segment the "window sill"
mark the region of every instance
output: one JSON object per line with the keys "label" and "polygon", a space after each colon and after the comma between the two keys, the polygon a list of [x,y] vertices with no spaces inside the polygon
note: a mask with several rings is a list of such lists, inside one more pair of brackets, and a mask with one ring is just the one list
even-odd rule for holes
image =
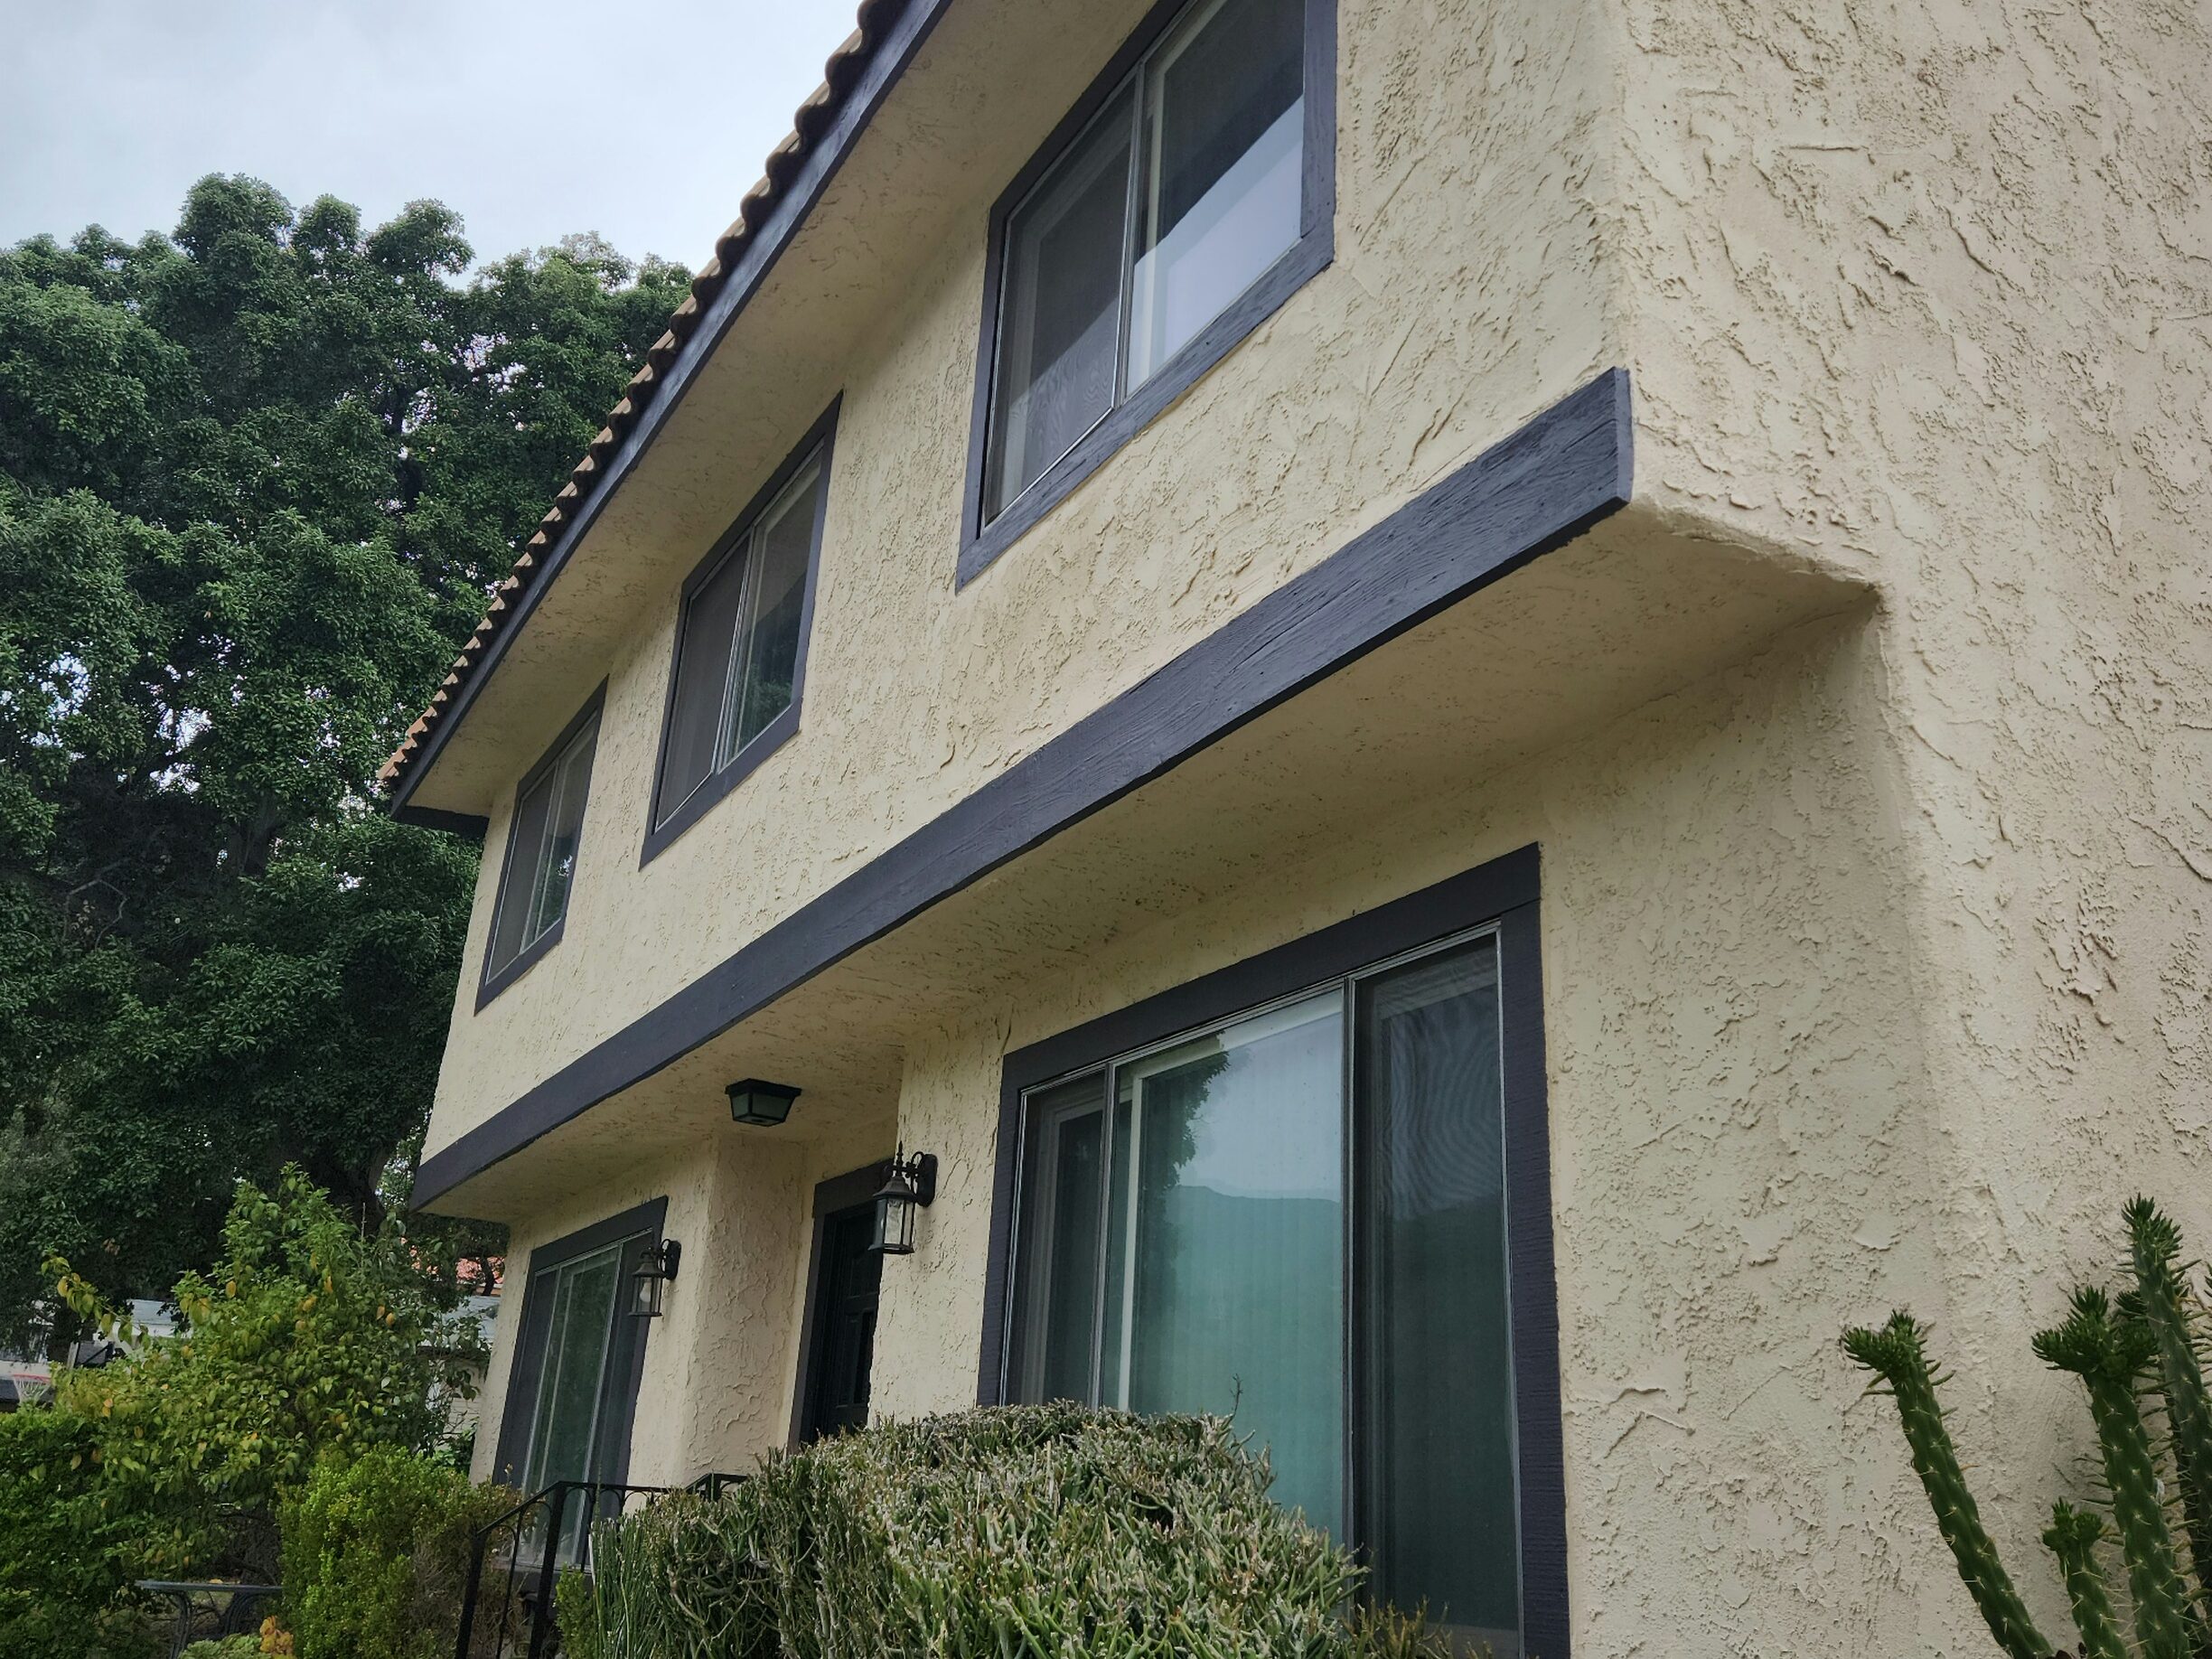
{"label": "window sill", "polygon": [[703,782],[667,820],[647,830],[638,867],[644,868],[795,735],[800,726],[800,704],[796,699],[755,736],[723,770]]}
{"label": "window sill", "polygon": [[488,974],[482,979],[475,1001],[474,1011],[480,1014],[485,1007],[527,973],[530,969],[558,944],[565,933],[565,910],[563,915],[540,937],[524,949],[495,973]]}
{"label": "window sill", "polygon": [[[1092,430],[991,522],[964,538],[959,555],[956,589],[964,588],[1116,453],[1236,348],[1333,259],[1333,225],[1326,220],[1292,246],[1235,301],[1129,398],[1106,414]],[[963,527],[975,527],[981,514],[982,449],[988,416],[978,405]]]}

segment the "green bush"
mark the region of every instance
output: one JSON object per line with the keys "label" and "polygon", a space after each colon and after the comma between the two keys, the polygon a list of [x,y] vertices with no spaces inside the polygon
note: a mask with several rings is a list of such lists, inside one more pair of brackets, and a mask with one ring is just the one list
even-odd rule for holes
{"label": "green bush", "polygon": [[286,1617],[303,1659],[444,1659],[452,1650],[473,1532],[510,1506],[512,1495],[496,1487],[472,1487],[465,1476],[445,1465],[394,1447],[376,1447],[350,1462],[325,1461],[282,1514],[282,1556]]}
{"label": "green bush", "polygon": [[1269,1473],[1217,1419],[1151,1418],[1062,1405],[999,1408],[875,1428],[776,1457],[716,1502],[679,1495],[595,1532],[592,1579],[572,1579],[559,1602],[565,1652],[577,1659],[845,1659],[858,1655],[927,1654],[935,1659],[1147,1659],[1216,1654],[1242,1659],[1405,1659],[1445,1651],[1412,1622],[1390,1616],[1344,1620],[1362,1571],[1322,1533],[1266,1499]]}
{"label": "green bush", "polygon": [[[55,1411],[94,1426],[101,1458],[101,1496],[112,1514],[136,1516],[142,1540],[129,1577],[270,1579],[277,1570],[276,1510],[326,1456],[349,1460],[373,1445],[432,1451],[447,1429],[433,1388],[464,1395],[483,1345],[472,1322],[445,1312],[406,1233],[394,1223],[367,1236],[297,1169],[288,1167],[271,1194],[241,1182],[224,1227],[225,1256],[208,1272],[183,1275],[172,1298],[183,1317],[174,1338],[139,1341],[125,1357],[98,1369],[69,1371],[57,1380]],[[77,1312],[115,1334],[128,1322],[100,1303],[82,1278],[59,1261],[50,1264],[58,1294]]]}
{"label": "green bush", "polygon": [[80,1418],[33,1408],[0,1418],[0,1654],[134,1655],[147,1651],[152,1640],[143,1611],[127,1596],[127,1563],[135,1539],[131,1516],[113,1513],[102,1503],[98,1486],[101,1456],[96,1426]]}
{"label": "green bush", "polygon": [[182,1659],[260,1659],[264,1648],[258,1637],[246,1634],[226,1637],[193,1642],[184,1648]]}

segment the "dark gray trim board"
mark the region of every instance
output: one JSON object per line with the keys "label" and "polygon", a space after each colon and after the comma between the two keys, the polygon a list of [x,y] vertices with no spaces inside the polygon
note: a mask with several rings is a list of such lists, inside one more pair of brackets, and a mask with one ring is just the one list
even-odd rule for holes
{"label": "dark gray trim board", "polygon": [[994,205],[989,220],[982,323],[979,333],[956,586],[969,584],[1138,433],[1180,398],[1333,259],[1336,135],[1336,0],[1304,0],[1304,119],[1299,238],[1252,285],[1147,380],[1108,411],[1083,437],[990,522],[982,520],[990,406],[998,337],[1008,221],[1038,183],[1126,82],[1144,55],[1192,8],[1196,0],[1159,0]]}
{"label": "dark gray trim board", "polygon": [[441,718],[433,726],[392,796],[393,809],[406,805],[515,638],[600,514],[695,381],[699,370],[768,276],[848,155],[888,93],[953,0],[909,0],[848,92],[830,125],[811,146],[768,216],[744,242],[737,262],[633,426],[605,464],[601,481],[543,555],[539,577],[520,592],[510,621],[486,645]]}
{"label": "dark gray trim board", "polygon": [[[518,1410],[519,1401],[535,1402],[553,1310],[541,1281],[540,1273],[621,1240],[642,1236],[656,1246],[661,1242],[668,1199],[662,1195],[531,1250],[516,1342],[502,1411],[493,1479],[511,1487],[520,1485],[529,1451],[531,1410]],[[614,1350],[610,1369],[612,1411],[606,1412],[595,1449],[610,1458],[604,1479],[619,1484],[626,1479],[637,1397],[641,1384],[648,1320],[635,1319],[627,1311],[629,1262],[625,1262],[618,1290]]]}
{"label": "dark gray trim board", "polygon": [[395,809],[391,814],[395,820],[404,824],[442,830],[480,843],[488,832],[489,820],[487,817],[419,807],[408,806]]}
{"label": "dark gray trim board", "polygon": [[415,1202],[427,1203],[614,1093],[632,1086],[904,922],[1166,772],[1302,690],[1580,532],[1628,501],[1632,476],[1628,375],[1614,369],[1585,385],[1300,576],[1297,576],[739,950],[676,994],[423,1161]]}
{"label": "dark gray trim board", "polygon": [[1518,1468],[1525,1651],[1544,1659],[1567,1659],[1570,1651],[1557,1298],[1551,1222],[1539,923],[1540,852],[1531,844],[1461,874],[1008,1054],[1003,1066],[977,1391],[980,1405],[1003,1402],[1024,1093],[1031,1088],[1181,1034],[1220,1025],[1243,1012],[1488,923],[1496,923],[1499,955],[1508,1274]]}

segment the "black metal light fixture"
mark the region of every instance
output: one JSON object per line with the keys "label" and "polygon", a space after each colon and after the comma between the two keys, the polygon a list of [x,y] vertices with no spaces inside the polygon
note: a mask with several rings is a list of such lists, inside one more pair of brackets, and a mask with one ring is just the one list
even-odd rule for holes
{"label": "black metal light fixture", "polygon": [[792,1104],[801,1092],[798,1087],[756,1079],[747,1079],[726,1085],[734,1121],[742,1124],[770,1127],[781,1125],[787,1120]]}
{"label": "black metal light fixture", "polygon": [[663,1288],[677,1279],[682,1250],[679,1242],[671,1240],[647,1245],[641,1251],[640,1263],[633,1275],[632,1317],[642,1318],[653,1318],[661,1315]]}
{"label": "black metal light fixture", "polygon": [[938,1159],[927,1152],[905,1156],[902,1148],[885,1165],[885,1181],[875,1198],[876,1216],[870,1251],[882,1255],[903,1255],[914,1253],[916,1212],[933,1202]]}

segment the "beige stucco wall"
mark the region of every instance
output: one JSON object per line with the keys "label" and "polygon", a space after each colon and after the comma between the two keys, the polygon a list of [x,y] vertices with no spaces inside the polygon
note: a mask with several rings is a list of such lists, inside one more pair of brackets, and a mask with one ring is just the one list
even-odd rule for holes
{"label": "beige stucco wall", "polygon": [[[1586,1654],[1979,1651],[1982,1637],[1906,1471],[1889,1417],[1834,1352],[1835,1330],[1903,1301],[1938,1323],[1973,1479],[2048,1632],[2067,1627],[2034,1532],[2083,1442],[2073,1392],[2026,1354],[2075,1275],[2104,1270],[2117,1204],[2140,1187],[2167,1197],[2202,1241],[2212,1095],[2212,589],[2196,527],[2212,520],[2212,61],[2201,8],[1905,0],[1872,10],[1610,1],[1582,7],[1345,4],[1337,264],[981,582],[955,597],[950,576],[981,263],[977,236],[949,236],[841,378],[847,393],[803,735],[649,870],[634,866],[673,619],[673,584],[623,654],[575,668],[575,693],[614,675],[583,867],[565,944],[483,1017],[459,1005],[436,1146],[1607,362],[1636,374],[1639,505],[1656,518],[1866,581],[1873,600],[1504,771],[1465,775],[1310,864],[1195,895],[1186,910],[909,1037],[895,1131],[945,1159],[918,1256],[886,1266],[877,1400],[903,1414],[972,1397],[999,1061],[1008,1050],[1528,842],[1543,846],[1545,982],[1575,1629]],[[653,1340],[637,1468],[680,1478],[783,1436],[795,1359],[803,1191],[877,1148],[737,1149],[717,1139],[530,1232],[548,1238],[653,1191],[671,1194],[670,1232],[731,1240],[710,1299],[706,1260]]]}
{"label": "beige stucco wall", "polygon": [[1574,1621],[1581,1653],[1931,1652],[1964,1635],[1942,1562],[1901,1542],[1913,1519],[1887,1426],[1864,1408],[1833,1341],[1843,1322],[1902,1299],[1945,1314],[1923,1099],[1926,1081],[1904,940],[1893,925],[1899,853],[1891,763],[1874,711],[1885,689],[1877,625],[1865,614],[1792,633],[1761,658],[1631,714],[1588,740],[1495,776],[1466,776],[1409,815],[1348,832],[1334,858],[1213,897],[1176,923],[1129,939],[1025,1001],[977,1008],[972,1024],[914,1054],[902,1102],[902,1133],[947,1158],[918,1255],[887,1266],[876,1376],[880,1406],[897,1414],[943,1409],[974,1397],[998,1066],[1004,1052],[1534,841],[1542,845],[1544,987]]}
{"label": "beige stucco wall", "polygon": [[[1658,505],[1708,512],[1875,575],[1887,595],[1879,643],[1885,692],[1869,712],[1894,758],[1901,864],[1889,911],[1926,1054],[1925,1091],[1907,1104],[1936,1176],[1917,1227],[1945,1270],[1945,1346],[1960,1363],[1954,1402],[1976,1480],[2051,1635],[2067,1628],[2033,1537],[2067,1448],[2044,1429],[2080,1426],[2071,1390],[2025,1357],[2023,1333],[2056,1314],[2066,1282],[2110,1261],[2114,1210],[2138,1187],[2190,1207],[2199,1240],[2212,1110],[2212,591],[2203,549],[2212,492],[2212,16],[2200,4],[2070,5],[1910,0],[1876,7],[1699,6],[1616,0],[1607,29],[1628,149],[1603,240],[1625,274],[1624,319],[1639,394],[1639,489]],[[1828,1581],[1819,1558],[1774,1567]]]}
{"label": "beige stucco wall", "polygon": [[792,1421],[815,1185],[887,1155],[890,1125],[798,1144],[765,1131],[726,1131],[678,1155],[610,1168],[594,1191],[548,1207],[512,1231],[507,1283],[479,1413],[473,1474],[488,1479],[494,1467],[529,1271],[539,1248],[638,1204],[666,1197],[663,1235],[684,1247],[678,1279],[664,1291],[664,1312],[648,1326],[628,1479],[640,1486],[684,1485],[704,1473],[742,1471],[765,1448],[784,1442]]}
{"label": "beige stucco wall", "polygon": [[[952,591],[989,204],[1111,49],[1053,55],[1010,130],[991,135],[999,167],[967,168],[951,149],[933,174],[947,230],[847,361],[819,370],[782,443],[842,390],[801,733],[649,867],[638,868],[672,647],[680,576],[707,546],[702,538],[648,600],[633,595],[655,501],[670,520],[696,512],[701,478],[676,471],[624,486],[636,548],[564,574],[565,605],[639,605],[639,625],[613,658],[578,652],[532,694],[544,709],[574,708],[603,677],[610,680],[584,838],[562,944],[481,1013],[473,993],[512,801],[511,781],[495,796],[477,907],[428,1144],[434,1151],[762,931],[1618,359],[1587,190],[1601,63],[1589,7],[1408,5],[1397,0],[1343,0],[1336,262],[968,588]],[[909,77],[923,110],[966,106],[963,54],[997,61],[989,5],[955,7]],[[797,283],[868,259],[865,230],[831,218],[788,259]],[[1061,33],[1111,43],[1145,13],[1144,0],[1085,5]],[[702,473],[727,465],[726,457],[699,444],[681,452]],[[733,492],[741,503],[780,450]],[[536,757],[518,749],[510,780]]]}
{"label": "beige stucco wall", "polygon": [[[2011,1294],[1991,1313],[1984,1285],[1961,1279],[1949,1210],[1962,1176],[1947,1118],[1931,1093],[1943,1015],[1921,1007],[1916,933],[1899,914],[1913,890],[1915,825],[1882,712],[1894,697],[1888,615],[1866,609],[1792,631],[1758,656],[1626,715],[1594,735],[1492,775],[1461,777],[1410,813],[1350,827],[1335,854],[1221,891],[1025,991],[990,998],[907,1056],[897,1133],[944,1160],[916,1256],[886,1263],[876,1372],[878,1410],[902,1415],[957,1407],[974,1398],[1000,1060],[1014,1048],[1535,840],[1542,847],[1544,984],[1574,1620],[1581,1652],[1971,1652],[1981,1639],[1909,1479],[1889,1417],[1834,1349],[1839,1327],[1906,1302],[1977,1350],[1955,1387],[1978,1483],[1998,1522],[2020,1533],[2066,1478],[2049,1450],[2079,1425],[2068,1394],[2022,1360],[2029,1331],[2056,1314],[2064,1287],[2009,1263]],[[532,1230],[549,1237],[658,1190],[670,1194],[670,1230],[695,1253],[650,1352],[633,1477],[677,1481],[782,1443],[796,1369],[805,1191],[874,1148],[802,1148],[732,1135]],[[2188,1139],[2158,1121],[2135,1137],[2131,1170],[2157,1172],[2198,1236],[2212,1236]],[[1998,1169],[1980,1191],[1992,1208],[2037,1214],[2049,1195]],[[2104,1103],[2072,1089],[2042,1099],[2032,1127],[2047,1136]],[[2052,1629],[2062,1617],[2025,1536],[2013,1554]],[[2052,1255],[2071,1270],[2096,1270],[2108,1253],[2092,1239]]]}

